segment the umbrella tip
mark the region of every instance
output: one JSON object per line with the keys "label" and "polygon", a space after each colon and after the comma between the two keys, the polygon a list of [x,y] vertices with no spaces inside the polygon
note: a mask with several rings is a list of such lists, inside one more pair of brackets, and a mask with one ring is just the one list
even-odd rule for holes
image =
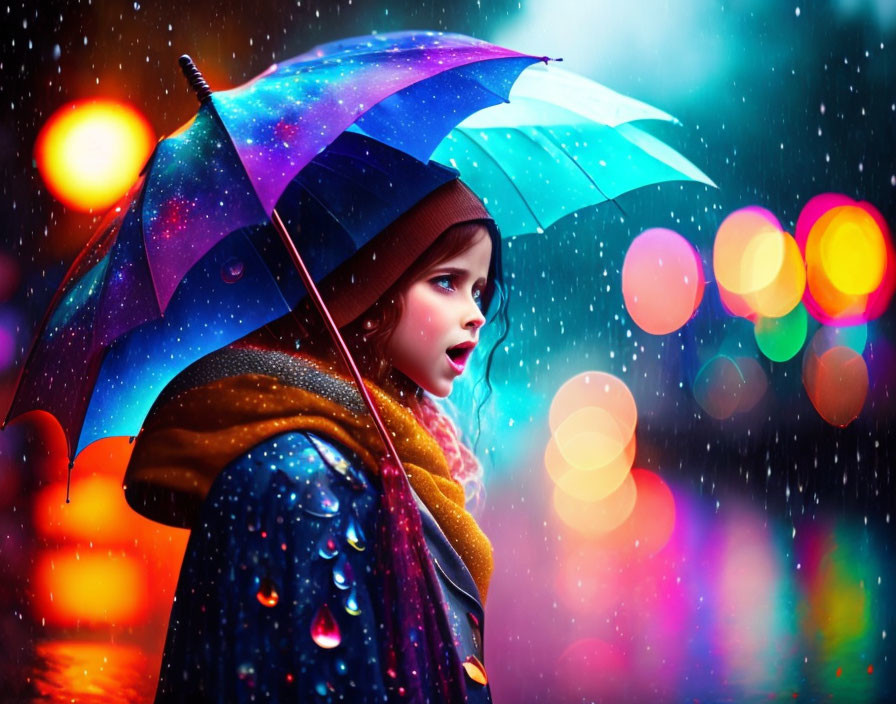
{"label": "umbrella tip", "polygon": [[206,102],[212,94],[212,91],[189,55],[185,54],[179,57],[179,64],[183,73],[191,87],[195,92],[200,103]]}

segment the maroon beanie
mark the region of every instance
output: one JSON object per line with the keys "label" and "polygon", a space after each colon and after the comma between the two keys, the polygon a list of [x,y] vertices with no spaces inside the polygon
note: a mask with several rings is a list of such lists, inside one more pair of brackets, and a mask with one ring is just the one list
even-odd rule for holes
{"label": "maroon beanie", "polygon": [[459,180],[454,180],[439,187],[402,215],[320,283],[319,289],[338,328],[353,321],[378,300],[427,249],[444,232],[453,225],[476,220],[493,220],[477,196]]}

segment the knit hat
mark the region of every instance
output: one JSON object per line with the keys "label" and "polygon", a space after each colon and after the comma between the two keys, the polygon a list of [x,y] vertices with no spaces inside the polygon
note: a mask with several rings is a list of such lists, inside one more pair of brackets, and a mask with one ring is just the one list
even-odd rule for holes
{"label": "knit hat", "polygon": [[487,221],[493,224],[493,219],[477,196],[459,180],[452,180],[436,189],[403,214],[321,282],[318,287],[338,328],[353,321],[378,300],[427,249],[444,232],[453,225],[471,221]]}

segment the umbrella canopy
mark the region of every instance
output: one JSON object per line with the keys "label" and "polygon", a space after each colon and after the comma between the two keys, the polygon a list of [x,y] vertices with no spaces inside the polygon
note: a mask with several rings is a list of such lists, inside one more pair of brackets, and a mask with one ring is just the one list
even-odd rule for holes
{"label": "umbrella canopy", "polygon": [[510,102],[485,109],[462,121],[435,150],[432,159],[458,168],[464,181],[487,203],[504,237],[542,231],[558,220],[580,209],[607,201],[641,187],[675,179],[715,185],[704,173],[672,148],[630,123],[637,120],[676,121],[671,115],[606,88],[598,83],[553,67],[541,69],[536,66],[524,72],[512,89]]}
{"label": "umbrella canopy", "polygon": [[[273,207],[298,174],[348,127],[359,120],[370,136],[412,154],[432,149],[455,124],[473,112],[507,99],[512,82],[525,67],[542,60],[460,35],[431,32],[406,32],[356,38],[324,45],[285,63],[276,64],[244,86],[212,95],[205,86],[198,114],[173,135],[160,141],[134,187],[108,215],[68,272],[50,307],[25,364],[6,420],[38,408],[52,413],[63,427],[71,459],[90,441],[109,435],[135,435],[144,419],[139,409],[120,423],[118,405],[103,406],[104,418],[93,421],[86,436],[81,430],[101,377],[100,395],[121,393],[143,394],[143,416],[158,391],[180,370],[215,346],[225,345],[242,334],[230,326],[210,326],[196,307],[191,314],[169,314],[184,338],[194,342],[181,345],[182,355],[169,365],[153,363],[160,347],[136,344],[106,365],[113,343],[129,332],[167,315],[176,291],[189,272],[231,232],[278,222]],[[280,293],[236,300],[231,294],[216,302],[186,291],[183,295],[185,309],[192,303],[220,306],[224,301],[254,313],[245,317],[260,325],[281,315],[288,304]],[[260,268],[260,254],[249,243],[226,252],[227,246],[199,268],[196,279],[220,276],[226,262],[233,277],[241,267],[232,260]],[[352,242],[331,259],[334,264],[349,257],[374,231],[355,232],[349,225],[342,241]],[[427,193],[423,191],[393,202],[374,225],[382,226]],[[120,370],[145,365],[154,383],[147,387]],[[320,170],[339,157],[334,150],[316,164]],[[323,276],[331,263],[313,262],[316,275]],[[204,327],[202,345],[193,333]],[[205,85],[196,71],[194,85]]]}
{"label": "umbrella canopy", "polygon": [[[184,277],[163,316],[147,322],[112,341],[102,358],[75,453],[94,441],[107,436],[136,436],[156,396],[176,374],[200,357],[222,347],[293,309],[307,294],[272,226],[254,226],[240,229],[222,240]],[[457,172],[433,162],[425,165],[404,153],[357,134],[345,133],[316,158],[289,184],[277,207],[316,281],[324,277],[391,222],[440,185],[457,178]]]}

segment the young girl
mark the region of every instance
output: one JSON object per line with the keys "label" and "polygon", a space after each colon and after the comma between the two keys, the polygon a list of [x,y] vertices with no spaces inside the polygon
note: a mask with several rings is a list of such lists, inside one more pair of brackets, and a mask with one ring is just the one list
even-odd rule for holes
{"label": "young girl", "polygon": [[479,479],[479,465],[427,394],[444,398],[467,364],[500,283],[500,251],[496,226],[478,199],[457,179],[434,190],[321,283],[322,294],[369,386],[406,471],[407,480],[382,464],[383,447],[359,394],[342,369],[321,324],[304,308],[193,364],[172,381],[158,399],[138,436],[124,484],[130,506],[150,518],[192,529],[173,605],[156,702],[201,701],[490,702],[483,660],[483,610],[492,564],[491,546],[465,507],[464,484]]}

